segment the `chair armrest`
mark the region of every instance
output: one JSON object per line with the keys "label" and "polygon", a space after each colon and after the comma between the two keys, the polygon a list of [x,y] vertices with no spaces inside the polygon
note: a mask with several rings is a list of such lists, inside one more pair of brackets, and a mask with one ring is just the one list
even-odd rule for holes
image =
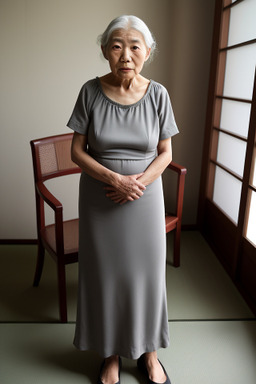
{"label": "chair armrest", "polygon": [[167,167],[168,168],[176,172],[181,175],[185,174],[187,173],[187,169],[184,167],[172,161]]}
{"label": "chair armrest", "polygon": [[[42,181],[40,181],[36,183],[36,190],[39,196],[54,210],[55,218],[55,235],[56,247],[57,253],[62,254],[64,253],[64,240],[63,217],[63,207],[60,201],[56,199],[52,193],[47,188]],[[44,226],[44,213],[43,215],[43,219],[39,217],[39,222],[41,219],[41,226],[39,223],[39,232],[41,227]],[[43,225],[42,224],[43,221]]]}
{"label": "chair armrest", "polygon": [[47,188],[44,184],[44,183],[40,181],[36,183],[36,189],[41,198],[56,212],[57,211],[62,210],[63,207],[60,201],[55,198],[52,194]]}
{"label": "chair armrest", "polygon": [[183,206],[184,189],[185,185],[185,176],[187,172],[186,168],[176,163],[172,162],[166,167],[179,174],[177,176],[177,183],[176,202],[176,216],[178,217],[178,221],[177,226],[181,226],[181,222]]}

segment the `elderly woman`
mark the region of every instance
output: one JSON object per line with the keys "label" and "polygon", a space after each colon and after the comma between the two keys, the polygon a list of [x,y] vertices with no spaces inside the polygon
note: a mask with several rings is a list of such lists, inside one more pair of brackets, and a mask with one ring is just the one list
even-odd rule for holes
{"label": "elderly woman", "polygon": [[97,383],[112,384],[120,382],[121,356],[138,360],[137,364],[146,374],[148,383],[170,383],[167,373],[157,358],[157,349],[168,347],[169,341],[165,275],[166,242],[165,237],[165,218],[161,175],[172,159],[171,137],[178,132],[167,91],[162,85],[141,75],[142,67],[154,52],[155,42],[148,28],[143,21],[134,16],[122,16],[113,20],[101,36],[101,46],[104,57],[108,61],[111,71],[104,76],[87,81],[82,88],[67,126],[75,131],[72,146],[72,160],[81,167],[79,213],[80,217],[79,272],[79,293],[77,319],[74,343],[79,350],[95,350],[104,358]]}

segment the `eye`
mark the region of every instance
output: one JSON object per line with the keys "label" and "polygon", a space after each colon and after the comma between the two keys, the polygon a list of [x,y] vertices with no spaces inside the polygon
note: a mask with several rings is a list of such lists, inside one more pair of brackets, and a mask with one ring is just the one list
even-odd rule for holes
{"label": "eye", "polygon": [[115,44],[115,46],[114,44],[112,48],[116,50],[121,49],[121,47],[119,45]]}
{"label": "eye", "polygon": [[132,49],[134,50],[138,50],[140,48],[137,46],[133,46]]}

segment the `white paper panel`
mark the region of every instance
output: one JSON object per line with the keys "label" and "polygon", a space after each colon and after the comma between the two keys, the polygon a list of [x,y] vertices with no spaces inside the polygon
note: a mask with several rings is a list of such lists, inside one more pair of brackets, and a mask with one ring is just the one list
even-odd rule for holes
{"label": "white paper panel", "polygon": [[230,50],[227,53],[226,70],[225,74],[224,91],[224,96],[246,99],[252,99],[253,86],[255,69],[256,61],[256,44],[253,44]]}
{"label": "white paper panel", "polygon": [[216,171],[214,189],[213,200],[237,225],[239,211],[241,192],[241,186],[242,188],[241,182],[220,168],[216,166]]}
{"label": "white paper panel", "polygon": [[256,38],[256,0],[245,0],[235,6],[231,8],[228,46],[234,45],[240,43],[251,40]]}
{"label": "white paper panel", "polygon": [[256,193],[254,192],[252,192],[250,208],[249,213],[249,217],[247,230],[246,237],[252,242],[256,245]]}
{"label": "white paper panel", "polygon": [[251,104],[241,102],[226,100],[222,100],[222,107],[220,125],[221,128],[233,133],[241,136],[247,138],[248,134],[249,122],[250,118]]}
{"label": "white paper panel", "polygon": [[217,157],[217,161],[242,177],[243,176],[245,156],[246,150],[246,142],[243,141],[223,133],[220,133],[219,136],[218,148]]}

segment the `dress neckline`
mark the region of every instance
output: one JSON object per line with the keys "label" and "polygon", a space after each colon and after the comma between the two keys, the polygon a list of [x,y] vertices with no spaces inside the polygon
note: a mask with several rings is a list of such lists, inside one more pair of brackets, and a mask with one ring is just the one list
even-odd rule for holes
{"label": "dress neckline", "polygon": [[115,101],[108,97],[103,90],[101,82],[98,76],[97,75],[96,79],[99,89],[102,95],[106,100],[112,104],[125,109],[138,106],[138,105],[142,103],[148,95],[150,91],[152,85],[152,81],[150,78],[149,83],[147,89],[143,97],[136,102],[131,104],[122,104]]}

